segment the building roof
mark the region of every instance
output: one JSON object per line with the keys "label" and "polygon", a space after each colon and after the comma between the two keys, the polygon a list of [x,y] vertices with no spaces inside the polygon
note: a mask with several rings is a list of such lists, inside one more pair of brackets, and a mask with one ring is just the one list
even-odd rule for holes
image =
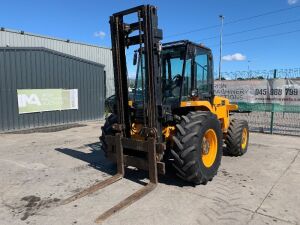
{"label": "building roof", "polygon": [[28,32],[17,30],[9,29],[2,27],[0,28],[0,32],[5,32],[29,36],[42,38],[52,40],[64,42],[77,44],[82,45],[93,47],[108,49],[112,49],[108,47],[95,45],[81,42],[75,41],[69,39],[65,39],[53,37],[44,35],[36,34]]}

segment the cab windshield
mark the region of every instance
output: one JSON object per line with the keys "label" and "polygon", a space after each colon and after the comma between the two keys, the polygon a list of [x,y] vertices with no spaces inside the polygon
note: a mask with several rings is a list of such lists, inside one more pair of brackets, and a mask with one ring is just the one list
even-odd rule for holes
{"label": "cab windshield", "polygon": [[[170,105],[178,105],[180,100],[183,101],[187,101],[191,99],[192,92],[197,94],[200,99],[206,96],[206,93],[210,93],[210,80],[208,80],[210,71],[208,70],[209,64],[209,55],[207,51],[197,47],[195,49],[194,47],[187,51],[188,45],[177,46],[167,47],[162,50],[161,58],[162,86],[163,104]],[[143,100],[143,96],[145,95],[145,74],[144,56],[139,57],[135,85],[135,101]]]}

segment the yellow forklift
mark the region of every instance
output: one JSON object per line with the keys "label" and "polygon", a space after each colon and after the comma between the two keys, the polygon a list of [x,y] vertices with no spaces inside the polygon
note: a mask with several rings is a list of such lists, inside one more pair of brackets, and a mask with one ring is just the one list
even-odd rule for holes
{"label": "yellow forklift", "polygon": [[[149,184],[144,187],[101,215],[95,222],[100,222],[121,209],[131,204],[155,188],[158,181],[158,174],[165,174],[165,163],[170,162],[175,169],[177,176],[195,185],[204,184],[212,180],[218,171],[223,153],[223,144],[228,153],[234,156],[243,155],[247,150],[249,136],[248,125],[246,121],[234,120],[230,118],[230,114],[238,109],[237,105],[231,104],[228,99],[214,95],[213,58],[211,50],[201,45],[186,40],[160,44],[164,34],[158,27],[158,19],[156,7],[149,5],[144,5],[113,14],[110,19],[115,87],[116,93],[111,105],[111,114],[106,119],[100,139],[104,151],[108,159],[117,163],[117,174],[107,180],[100,182],[89,188],[67,199],[65,203],[75,200],[110,184],[124,177],[124,167],[130,166],[149,171]],[[136,46],[136,51],[134,55],[134,64],[137,64],[137,69],[134,92],[129,93],[126,53],[126,49],[131,46]],[[128,18],[134,17],[138,20],[133,22],[126,22]]]}

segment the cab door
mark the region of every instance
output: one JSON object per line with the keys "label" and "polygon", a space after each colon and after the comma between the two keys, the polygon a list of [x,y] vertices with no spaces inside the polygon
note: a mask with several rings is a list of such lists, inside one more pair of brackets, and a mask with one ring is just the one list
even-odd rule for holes
{"label": "cab door", "polygon": [[195,88],[197,89],[199,98],[202,100],[211,100],[213,95],[213,87],[212,82],[213,84],[212,65],[212,58],[210,52],[207,51],[202,49],[197,49],[194,61],[195,78]]}

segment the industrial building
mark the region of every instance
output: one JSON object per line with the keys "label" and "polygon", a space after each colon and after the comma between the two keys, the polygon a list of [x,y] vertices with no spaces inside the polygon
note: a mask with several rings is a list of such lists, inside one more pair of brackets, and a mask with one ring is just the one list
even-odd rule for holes
{"label": "industrial building", "polygon": [[62,39],[33,34],[26,32],[22,31],[18,31],[2,28],[0,30],[0,47],[42,47],[53,50],[73,56],[84,59],[104,65],[106,67],[104,68],[106,75],[106,97],[111,96],[114,92],[113,64],[112,61],[112,53],[110,48],[97,46],[84,43],[77,42],[67,39]]}
{"label": "industrial building", "polygon": [[113,82],[112,59],[111,50],[108,48],[101,47],[59,39],[41,36],[27,33],[8,30],[1,28],[0,35],[0,132],[13,131],[23,129],[57,125],[97,119],[102,119],[104,115],[104,107],[105,97],[114,94]]}

